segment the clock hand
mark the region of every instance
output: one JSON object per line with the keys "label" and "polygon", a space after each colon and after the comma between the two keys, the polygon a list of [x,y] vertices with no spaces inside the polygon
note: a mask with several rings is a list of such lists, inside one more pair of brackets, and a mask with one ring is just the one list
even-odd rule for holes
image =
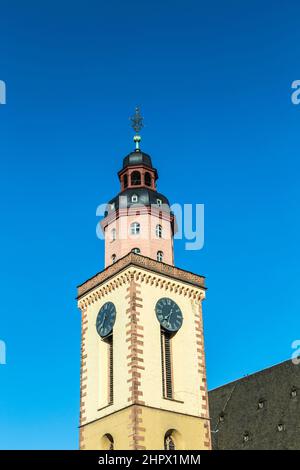
{"label": "clock hand", "polygon": [[102,328],[105,322],[106,318],[106,313],[105,311],[103,319],[100,325],[100,328]]}
{"label": "clock hand", "polygon": [[165,319],[169,318],[167,319],[169,320],[171,315],[173,311],[173,309],[171,309],[168,315],[166,315]]}
{"label": "clock hand", "polygon": [[167,315],[165,315],[165,319],[170,317],[171,314],[173,310],[171,307],[171,309],[168,314],[167,312]]}
{"label": "clock hand", "polygon": [[173,312],[173,309],[171,309],[169,313],[167,313],[169,314],[165,316],[164,321],[167,321],[168,326],[170,327],[170,318]]}

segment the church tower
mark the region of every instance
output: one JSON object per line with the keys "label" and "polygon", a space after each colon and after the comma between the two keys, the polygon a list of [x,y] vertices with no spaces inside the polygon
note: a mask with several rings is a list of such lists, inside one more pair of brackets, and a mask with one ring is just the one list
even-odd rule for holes
{"label": "church tower", "polygon": [[140,149],[142,119],[137,108],[136,113],[132,119],[135,136],[136,149],[124,158],[122,168],[118,173],[121,192],[109,202],[101,224],[105,239],[105,269],[94,276],[78,287],[78,306],[82,315],[80,402],[80,448],[100,450],[194,450],[211,448],[205,364],[202,312],[202,302],[205,297],[204,277],[184,270],[174,266],[173,238],[176,225],[168,199],[157,191],[158,174],[152,163],[151,157]]}

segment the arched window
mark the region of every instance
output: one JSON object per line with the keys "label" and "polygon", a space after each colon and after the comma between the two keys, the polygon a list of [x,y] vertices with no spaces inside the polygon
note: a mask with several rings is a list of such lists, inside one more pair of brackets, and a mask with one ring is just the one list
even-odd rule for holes
{"label": "arched window", "polygon": [[136,171],[134,171],[131,175],[131,184],[132,186],[136,186],[141,185],[141,176],[140,172]]}
{"label": "arched window", "polygon": [[117,254],[113,254],[111,258],[112,259],[112,263],[115,263],[117,258],[116,255]]}
{"label": "arched window", "polygon": [[111,231],[111,240],[114,241],[116,240],[116,230],[114,227]]}
{"label": "arched window", "polygon": [[126,173],[123,178],[123,184],[124,188],[127,188],[128,186],[128,177]]}
{"label": "arched window", "polygon": [[146,172],[144,177],[145,185],[149,187],[151,187],[152,183],[151,174],[148,172]]}
{"label": "arched window", "polygon": [[142,251],[138,248],[134,248],[133,247],[132,252],[136,254],[140,254],[141,252]]}
{"label": "arched window", "polygon": [[171,451],[176,450],[175,444],[173,436],[173,430],[169,430],[165,435],[164,440],[164,449],[167,450]]}
{"label": "arched window", "polygon": [[114,440],[111,434],[107,433],[102,438],[102,444],[103,450],[114,450]]}
{"label": "arched window", "polygon": [[134,194],[131,196],[131,202],[133,203],[137,203],[138,201],[138,195]]}
{"label": "arched window", "polygon": [[156,237],[158,238],[162,238],[162,227],[159,223],[156,227]]}
{"label": "arched window", "polygon": [[140,232],[140,224],[137,222],[135,222],[131,224],[130,230],[132,235],[138,235]]}
{"label": "arched window", "polygon": [[157,254],[157,261],[161,262],[163,261],[163,257],[164,255],[162,251],[158,251]]}

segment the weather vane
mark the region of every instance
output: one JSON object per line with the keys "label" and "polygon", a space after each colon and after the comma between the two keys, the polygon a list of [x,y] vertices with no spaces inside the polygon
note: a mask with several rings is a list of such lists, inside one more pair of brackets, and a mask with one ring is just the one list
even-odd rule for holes
{"label": "weather vane", "polygon": [[139,144],[141,140],[141,136],[139,134],[142,128],[144,127],[143,122],[143,118],[140,112],[140,108],[137,106],[135,109],[135,114],[130,118],[131,122],[131,125],[134,130],[136,134],[133,139],[136,144],[136,150],[139,150]]}

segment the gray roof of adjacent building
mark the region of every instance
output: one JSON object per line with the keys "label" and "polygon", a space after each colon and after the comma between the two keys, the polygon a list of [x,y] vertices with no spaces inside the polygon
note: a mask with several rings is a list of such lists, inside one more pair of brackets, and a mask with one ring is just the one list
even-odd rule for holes
{"label": "gray roof of adjacent building", "polygon": [[292,360],[288,360],[209,391],[209,402],[213,449],[220,450],[254,449],[261,450],[267,449],[272,450],[286,449],[287,450],[300,449],[300,365],[294,364]]}

